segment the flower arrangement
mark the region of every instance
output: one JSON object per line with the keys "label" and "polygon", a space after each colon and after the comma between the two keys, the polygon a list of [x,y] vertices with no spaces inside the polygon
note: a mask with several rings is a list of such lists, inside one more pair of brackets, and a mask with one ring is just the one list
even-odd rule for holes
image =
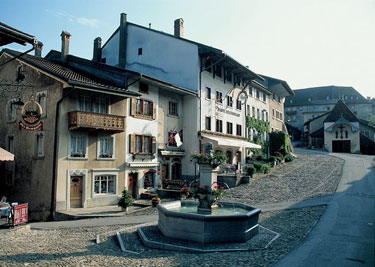
{"label": "flower arrangement", "polygon": [[217,185],[215,185],[211,190],[207,184],[204,188],[200,187],[200,185],[199,183],[195,183],[191,190],[191,192],[192,196],[196,199],[209,198],[213,198],[214,201],[221,199],[224,195],[224,187],[220,187]]}
{"label": "flower arrangement", "polygon": [[152,198],[151,202],[153,207],[156,207],[161,201],[161,199],[157,196],[156,196]]}
{"label": "flower arrangement", "polygon": [[211,155],[212,154],[207,154],[195,153],[191,155],[191,159],[196,161],[197,163],[202,164],[209,164],[214,167],[216,167],[226,162],[226,156],[224,153],[216,152]]}

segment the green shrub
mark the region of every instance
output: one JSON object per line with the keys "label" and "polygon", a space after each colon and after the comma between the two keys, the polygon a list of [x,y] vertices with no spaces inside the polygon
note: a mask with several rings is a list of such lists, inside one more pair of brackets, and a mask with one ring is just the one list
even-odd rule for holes
{"label": "green shrub", "polygon": [[124,189],[122,192],[122,196],[119,201],[118,204],[118,206],[125,208],[126,208],[132,205],[133,201],[132,195],[131,194],[128,190]]}
{"label": "green shrub", "polygon": [[271,168],[269,164],[263,164],[264,173],[267,174],[269,173]]}
{"label": "green shrub", "polygon": [[256,173],[256,169],[254,167],[250,167],[247,169],[248,175],[252,176]]}
{"label": "green shrub", "polygon": [[287,154],[284,159],[286,163],[287,162],[290,162],[294,160],[294,158],[291,154]]}

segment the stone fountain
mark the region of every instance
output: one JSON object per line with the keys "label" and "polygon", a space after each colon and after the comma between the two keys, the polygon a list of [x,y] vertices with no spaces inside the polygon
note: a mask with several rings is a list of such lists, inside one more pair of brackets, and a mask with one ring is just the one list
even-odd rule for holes
{"label": "stone fountain", "polygon": [[[191,241],[202,243],[230,242],[246,242],[258,233],[258,220],[261,210],[242,203],[234,202],[217,201],[208,194],[205,196],[199,197],[198,201],[176,201],[157,205],[159,215],[158,226],[160,230],[166,237]],[[217,172],[215,164],[206,164],[200,164],[200,187],[202,191],[208,189],[213,190],[213,186],[217,183]],[[212,153],[212,143],[206,144],[206,153]]]}

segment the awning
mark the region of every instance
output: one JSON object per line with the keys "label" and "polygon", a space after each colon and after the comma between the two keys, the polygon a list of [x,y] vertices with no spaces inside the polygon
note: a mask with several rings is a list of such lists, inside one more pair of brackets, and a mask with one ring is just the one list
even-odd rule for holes
{"label": "awning", "polygon": [[138,168],[150,168],[157,167],[159,166],[159,162],[151,162],[147,163],[137,162],[129,162],[128,165],[129,167]]}
{"label": "awning", "polygon": [[250,148],[255,148],[260,149],[261,147],[262,146],[253,143],[242,140],[237,140],[223,137],[207,135],[202,133],[201,136],[210,140],[218,143],[218,145],[226,146]]}
{"label": "awning", "polygon": [[14,161],[14,156],[13,154],[9,152],[4,149],[0,148],[0,161]]}

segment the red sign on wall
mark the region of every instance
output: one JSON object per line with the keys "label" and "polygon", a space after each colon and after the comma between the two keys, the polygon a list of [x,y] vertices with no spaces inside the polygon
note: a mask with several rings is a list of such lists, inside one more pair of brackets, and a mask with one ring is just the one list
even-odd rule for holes
{"label": "red sign on wall", "polygon": [[17,225],[28,222],[28,203],[24,203],[26,204],[15,205],[14,208],[14,225]]}

